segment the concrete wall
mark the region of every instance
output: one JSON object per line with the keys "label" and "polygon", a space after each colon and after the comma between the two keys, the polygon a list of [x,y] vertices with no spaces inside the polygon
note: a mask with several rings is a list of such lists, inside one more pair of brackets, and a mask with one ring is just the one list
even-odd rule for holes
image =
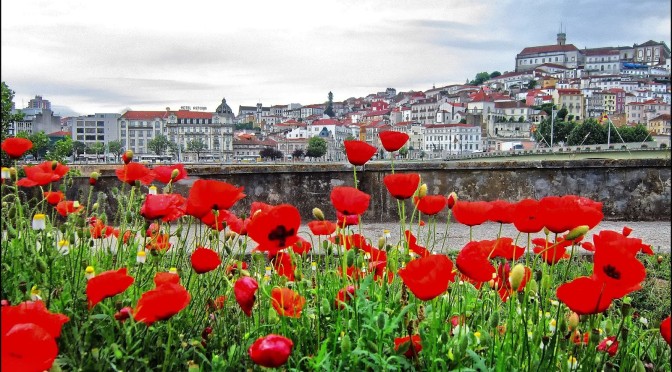
{"label": "concrete wall", "polygon": [[[657,221],[670,219],[670,159],[662,159],[544,161],[530,162],[521,161],[469,163],[448,162],[395,164],[395,172],[418,172],[431,194],[448,194],[455,191],[462,200],[500,200],[517,201],[524,198],[539,198],[550,195],[573,194],[590,198],[604,203],[605,220]],[[257,165],[193,166],[188,167],[189,179],[178,182],[174,189],[186,197],[193,182],[200,178],[223,180],[238,186],[244,186],[247,197],[234,206],[233,211],[240,214],[248,213],[251,201],[260,201],[272,204],[291,203],[301,211],[304,222],[312,219],[312,208],[321,207],[329,220],[336,217],[330,201],[330,191],[333,186],[354,184],[352,166],[342,164],[306,164],[288,165],[261,164]],[[382,178],[391,172],[389,163],[372,163],[357,171],[360,189],[372,195],[369,211],[362,216],[365,222],[385,222],[397,220],[398,213],[397,202],[388,194]],[[102,174],[97,188],[107,195],[109,213],[113,214],[117,204],[110,190],[121,186],[112,169],[100,170]],[[88,190],[88,177],[77,178],[66,196],[85,201]],[[82,174],[87,175],[92,169],[82,168]],[[408,202],[406,211],[412,211],[412,205]],[[445,219],[445,211],[439,218]]]}

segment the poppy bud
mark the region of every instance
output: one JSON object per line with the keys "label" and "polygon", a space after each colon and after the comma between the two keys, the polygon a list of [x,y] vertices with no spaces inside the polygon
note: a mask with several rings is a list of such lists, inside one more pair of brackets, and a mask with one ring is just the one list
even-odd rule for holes
{"label": "poppy bud", "polygon": [[545,227],[544,226],[543,231],[546,236],[550,235],[551,232],[550,231],[548,228]]}
{"label": "poppy bud", "polygon": [[192,360],[191,360],[187,362],[188,366],[188,371],[193,371],[197,372],[201,370],[199,365],[197,363]]}
{"label": "poppy bud", "polygon": [[353,266],[355,258],[355,251],[353,250],[349,250],[346,255],[346,264],[348,267]]}
{"label": "poppy bud", "polygon": [[45,273],[47,269],[48,268],[46,263],[42,257],[37,257],[36,262],[37,270],[41,273]]}
{"label": "poppy bud", "polygon": [[628,302],[623,302],[621,308],[622,316],[628,316],[630,313],[631,308],[631,304]]}
{"label": "poppy bud", "polygon": [[422,198],[426,196],[427,194],[427,189],[428,189],[426,184],[424,183],[419,187],[418,192],[418,197]]}
{"label": "poppy bud", "polygon": [[377,245],[378,249],[383,249],[385,247],[386,241],[385,237],[380,237]]}
{"label": "poppy bud", "polygon": [[526,288],[528,288],[531,294],[536,295],[538,292],[538,284],[536,280],[533,279],[529,281],[529,282],[526,286]]}
{"label": "poppy bud", "polygon": [[657,257],[657,263],[660,264],[661,264],[663,260],[663,256],[659,255]]}
{"label": "poppy bud", "polygon": [[515,291],[517,291],[521,284],[525,275],[525,267],[523,264],[519,263],[514,266],[509,275],[509,279],[511,286],[511,288]]}
{"label": "poppy bud", "polygon": [[178,177],[180,173],[179,169],[173,169],[171,173],[171,180],[173,180],[177,178]]}
{"label": "poppy bud", "polygon": [[95,185],[100,175],[99,173],[94,171],[95,172],[91,172],[90,175],[89,181],[90,185]]}
{"label": "poppy bud", "polygon": [[600,330],[598,329],[592,329],[591,331],[590,342],[594,344],[597,344],[600,340]]}
{"label": "poppy bud", "polygon": [[54,160],[53,162],[52,160],[51,166],[52,170],[55,170],[58,166],[59,162],[58,164],[58,161]]}
{"label": "poppy bud", "polygon": [[125,164],[127,164],[131,162],[134,154],[132,150],[127,150],[122,155],[122,159]]}
{"label": "poppy bud", "polygon": [[12,178],[16,178],[17,176],[17,171],[15,167],[10,167],[9,169],[9,173]]}
{"label": "poppy bud", "polygon": [[552,279],[550,275],[542,275],[541,284],[542,287],[546,289],[550,289],[551,285]]}
{"label": "poppy bud", "polygon": [[313,208],[312,212],[314,217],[318,220],[323,221],[325,220],[325,217],[321,209],[317,208]]}
{"label": "poppy bud", "polygon": [[451,209],[453,208],[458,199],[458,197],[456,193],[455,192],[451,192],[448,196],[447,201],[448,208]]}
{"label": "poppy bud", "polygon": [[581,225],[569,231],[569,233],[565,236],[565,240],[570,241],[580,238],[588,232],[590,228],[586,225]]}
{"label": "poppy bud", "polygon": [[94,211],[98,209],[99,208],[99,204],[97,202],[92,205],[92,210],[94,210]]}
{"label": "poppy bud", "polygon": [[568,326],[570,330],[573,330],[577,328],[580,320],[578,314],[574,312],[573,312],[569,315],[568,320]]}
{"label": "poppy bud", "polygon": [[348,354],[351,350],[351,342],[349,337],[347,334],[343,334],[341,337],[341,352],[344,354]]}

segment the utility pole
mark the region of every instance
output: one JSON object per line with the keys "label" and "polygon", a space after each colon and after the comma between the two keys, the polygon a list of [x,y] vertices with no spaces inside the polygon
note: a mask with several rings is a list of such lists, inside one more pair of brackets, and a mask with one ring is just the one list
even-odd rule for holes
{"label": "utility pole", "polygon": [[558,111],[552,108],[552,112],[551,114],[552,118],[551,125],[550,146],[552,150],[553,147],[553,143],[554,125],[554,121],[555,113]]}

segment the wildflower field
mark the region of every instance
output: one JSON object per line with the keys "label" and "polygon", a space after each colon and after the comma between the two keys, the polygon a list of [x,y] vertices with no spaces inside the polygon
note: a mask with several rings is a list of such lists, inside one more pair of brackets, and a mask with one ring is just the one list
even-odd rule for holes
{"label": "wildflower field", "polygon": [[[356,139],[344,143],[349,162],[354,166],[354,185],[334,187],[324,206],[315,206],[313,221],[302,221],[298,209],[290,204],[270,205],[255,201],[244,216],[233,212],[235,204],[246,196],[243,188],[222,181],[197,179],[186,196],[173,192],[173,184],[189,176],[182,164],[149,167],[133,161],[131,152],[125,153],[116,173],[120,183],[108,203],[116,203],[116,216],[107,216],[95,196],[98,174],[92,172],[84,200],[66,200],[64,192],[72,183],[69,166],[51,161],[23,167],[21,157],[32,145],[27,139],[9,138],[1,146],[14,163],[2,170],[2,371],[232,371],[274,368],[281,370],[556,371],[670,371],[670,255],[660,255],[625,225],[621,231],[600,231],[589,241],[583,237],[603,220],[602,202],[575,195],[508,201],[461,200],[457,195],[429,195],[419,174],[391,171],[382,184],[398,202],[399,223],[388,227],[400,231],[398,242],[383,232],[376,240],[360,235],[361,220],[372,198],[357,188],[357,167],[366,164],[378,149]],[[464,224],[474,230],[487,221],[516,226],[517,236],[497,236],[441,251],[442,241],[432,238],[437,224]],[[389,131],[380,134],[385,151],[398,151],[409,139],[404,133]],[[327,207],[336,211],[335,218],[326,218],[322,209]],[[301,225],[308,225],[311,234],[298,234]],[[545,238],[530,238],[542,230]]]}

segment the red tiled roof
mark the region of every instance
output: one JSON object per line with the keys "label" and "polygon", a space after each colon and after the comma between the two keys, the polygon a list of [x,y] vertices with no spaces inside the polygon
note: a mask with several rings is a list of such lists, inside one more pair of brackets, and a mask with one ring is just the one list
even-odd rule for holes
{"label": "red tiled roof", "polygon": [[372,111],[364,115],[364,117],[373,117],[377,116],[386,115],[390,113],[390,110],[381,110],[379,111]]}
{"label": "red tiled roof", "polygon": [[213,113],[194,111],[184,110],[180,110],[175,112],[170,112],[176,115],[178,119],[212,119]]}
{"label": "red tiled roof", "polygon": [[122,119],[131,120],[151,120],[157,118],[164,118],[168,115],[166,111],[133,111],[129,110],[121,116]]}
{"label": "red tiled roof", "polygon": [[49,137],[55,137],[70,136],[71,134],[71,132],[61,131],[56,131],[58,132],[54,132],[46,135]]}
{"label": "red tiled roof", "polygon": [[565,45],[552,45],[532,47],[528,47],[523,49],[518,55],[519,56],[530,54],[544,53],[553,52],[560,52],[579,51],[573,44],[567,44]]}

